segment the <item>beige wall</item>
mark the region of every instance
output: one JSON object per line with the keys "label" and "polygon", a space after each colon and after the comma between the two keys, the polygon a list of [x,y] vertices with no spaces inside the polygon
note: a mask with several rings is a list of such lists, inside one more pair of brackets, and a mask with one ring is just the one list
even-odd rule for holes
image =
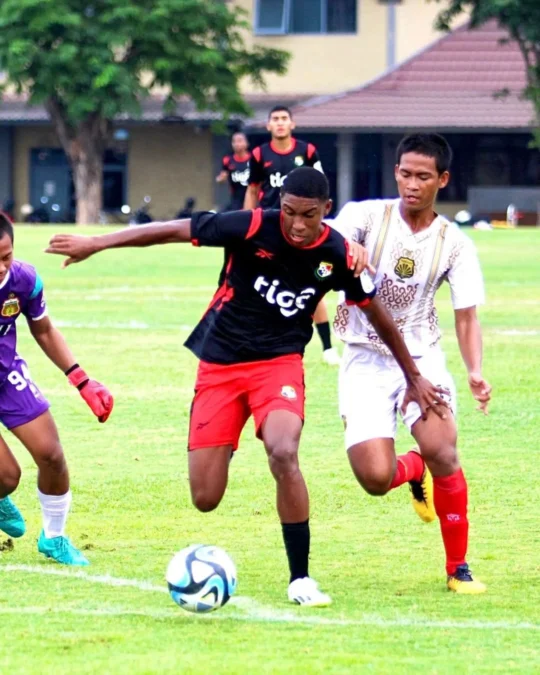
{"label": "beige wall", "polygon": [[44,126],[40,127],[24,126],[26,127],[16,127],[14,135],[13,156],[14,175],[13,177],[14,197],[16,204],[16,215],[19,216],[21,206],[29,202],[30,194],[30,149],[40,147],[47,147],[51,148],[60,147],[53,130]]}
{"label": "beige wall", "polygon": [[[183,205],[186,198],[192,196],[197,199],[197,207],[204,209],[213,208],[212,137],[208,130],[197,133],[193,127],[174,125],[131,127],[128,145],[128,200],[132,208],[137,208],[147,194],[152,197],[151,213],[158,218],[173,216]],[[21,206],[29,201],[30,149],[38,147],[60,147],[54,133],[49,127],[16,127],[14,138],[14,195],[18,216]]]}
{"label": "beige wall", "polygon": [[[383,73],[387,65],[387,6],[377,0],[358,0],[358,33],[354,35],[320,35],[246,36],[247,42],[290,51],[292,56],[288,72],[284,77],[272,76],[267,77],[268,92],[276,94],[318,94],[333,93],[356,87]],[[434,40],[440,35],[433,28],[433,20],[440,8],[439,4],[422,0],[406,0],[396,9],[396,59],[403,60]],[[249,12],[251,25],[254,26],[253,11],[256,0],[236,0],[236,4]],[[247,82],[244,91],[253,91]]]}
{"label": "beige wall", "polygon": [[213,207],[212,138],[209,131],[196,132],[193,127],[176,125],[150,126],[129,128],[130,133],[128,159],[129,203],[135,209],[146,194],[152,197],[151,214],[159,218],[173,216],[183,205],[186,198],[192,196],[197,199],[197,208],[206,209]]}

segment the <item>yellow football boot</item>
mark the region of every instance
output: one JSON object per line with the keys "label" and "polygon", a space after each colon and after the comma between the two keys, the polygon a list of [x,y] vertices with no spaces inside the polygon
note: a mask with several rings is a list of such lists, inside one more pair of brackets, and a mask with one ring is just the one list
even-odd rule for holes
{"label": "yellow football boot", "polygon": [[448,590],[452,591],[458,594],[466,594],[473,595],[485,593],[487,589],[486,585],[479,581],[474,579],[467,563],[458,566],[454,574],[447,577],[447,584]]}
{"label": "yellow football boot", "polygon": [[[409,486],[411,494],[411,500],[414,509],[422,521],[428,523],[434,521],[436,518],[433,495],[433,479],[431,474],[426,465],[421,481],[409,481]],[[412,451],[419,453],[415,447]]]}

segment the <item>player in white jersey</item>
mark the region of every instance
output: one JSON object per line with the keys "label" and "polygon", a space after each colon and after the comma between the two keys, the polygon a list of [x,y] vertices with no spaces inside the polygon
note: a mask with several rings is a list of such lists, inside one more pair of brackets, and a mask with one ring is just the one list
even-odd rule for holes
{"label": "player in white jersey", "polygon": [[[431,413],[423,421],[420,409],[405,396],[406,382],[399,368],[362,312],[344,302],[339,304],[334,324],[334,331],[346,344],[341,367],[339,388],[340,410],[345,426],[345,438],[351,467],[359,483],[372,495],[382,495],[406,482],[410,485],[414,508],[426,523],[439,517],[446,554],[447,586],[454,592],[471,594],[485,592],[485,586],[473,577],[466,561],[468,541],[467,486],[456,450],[457,433],[455,421],[456,399],[455,387],[439,343],[441,336],[434,301],[436,292],[445,280],[450,285],[458,343],[467,370],[470,390],[486,415],[491,388],[482,375],[482,335],[475,307],[485,302],[482,274],[473,242],[455,225],[433,211],[437,193],[448,184],[452,151],[445,139],[437,134],[416,134],[404,138],[398,147],[395,173],[400,199],[351,202],[345,205],[332,225],[345,236],[364,245],[376,270],[375,279],[379,297],[386,305],[399,327],[422,375],[447,391],[448,412],[443,418]],[[394,442],[398,408],[419,448],[396,458]]]}

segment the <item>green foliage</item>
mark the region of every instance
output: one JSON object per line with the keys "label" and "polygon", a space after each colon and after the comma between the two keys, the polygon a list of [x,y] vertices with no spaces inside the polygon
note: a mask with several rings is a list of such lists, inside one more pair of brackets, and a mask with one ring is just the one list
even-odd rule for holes
{"label": "green foliage", "polygon": [[475,28],[490,20],[495,19],[499,24],[507,29],[509,34],[518,44],[523,56],[527,69],[528,84],[522,94],[533,104],[536,119],[534,128],[532,132],[535,139],[534,144],[540,149],[540,0],[436,0],[444,3],[448,6],[439,14],[436,24],[440,30],[450,30],[452,21],[463,12],[469,13],[471,18],[471,28]]}
{"label": "green foliage", "polygon": [[246,76],[261,86],[266,72],[284,73],[288,55],[279,50],[245,46],[241,30],[248,27],[243,11],[221,2],[205,0],[4,0],[0,4],[0,60],[10,82],[21,92],[28,92],[32,104],[44,104],[53,99],[67,124],[78,125],[93,114],[109,120],[119,113],[138,114],[141,99],[148,95],[154,85],[169,87],[172,96],[189,95],[200,109],[216,110],[227,116],[232,113],[244,114],[250,112],[239,91],[239,81]]}

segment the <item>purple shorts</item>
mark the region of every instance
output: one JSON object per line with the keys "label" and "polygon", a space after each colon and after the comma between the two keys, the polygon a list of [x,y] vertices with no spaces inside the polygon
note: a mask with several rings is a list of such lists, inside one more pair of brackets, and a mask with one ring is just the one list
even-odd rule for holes
{"label": "purple shorts", "polygon": [[32,421],[48,410],[50,405],[32,381],[26,362],[20,356],[15,356],[11,369],[5,380],[0,386],[0,420],[7,429],[11,429]]}

